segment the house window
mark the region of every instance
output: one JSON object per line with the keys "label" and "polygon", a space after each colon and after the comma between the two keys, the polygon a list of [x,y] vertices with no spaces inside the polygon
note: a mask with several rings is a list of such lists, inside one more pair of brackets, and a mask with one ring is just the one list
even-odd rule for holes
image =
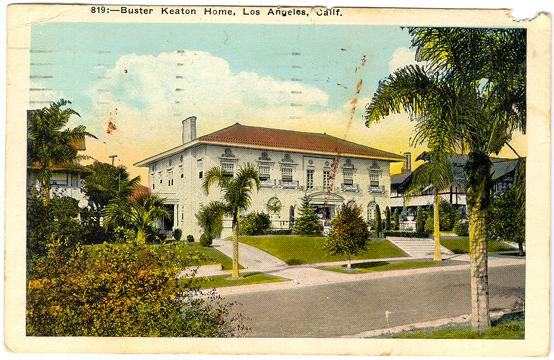
{"label": "house window", "polygon": [[375,202],[371,202],[368,206],[368,221],[375,220],[376,214],[376,204]]}
{"label": "house window", "polygon": [[199,179],[202,179],[203,177],[203,171],[199,171]]}
{"label": "house window", "polygon": [[169,159],[169,166],[172,166],[172,159]]}
{"label": "house window", "polygon": [[67,186],[68,184],[68,178],[69,174],[63,173],[53,173],[50,180],[50,184],[53,185],[63,185]]}
{"label": "house window", "polygon": [[292,168],[288,167],[284,167],[281,169],[282,175],[282,182],[289,183],[290,183],[293,181],[292,174]]}
{"label": "house window", "polygon": [[233,177],[234,175],[234,164],[232,163],[222,163],[221,167],[223,172],[224,176]]}
{"label": "house window", "polygon": [[180,158],[180,162],[183,162],[183,156],[181,153]]}
{"label": "house window", "polygon": [[329,170],[324,170],[323,173],[323,189],[326,190],[327,190],[329,186],[329,182],[330,172]]}
{"label": "house window", "polygon": [[161,171],[157,174],[159,174],[160,182],[161,185],[163,182],[163,173]]}
{"label": "house window", "polygon": [[260,166],[258,167],[259,173],[259,177],[260,181],[265,182],[271,181],[270,180],[270,167],[268,166]]}
{"label": "house window", "polygon": [[379,173],[375,172],[371,172],[370,175],[370,186],[373,188],[379,188],[380,182],[380,177]]}
{"label": "house window", "polygon": [[353,185],[353,170],[351,169],[343,169],[343,181],[344,185]]}
{"label": "house window", "polygon": [[155,185],[153,182],[152,187],[153,191],[155,189]]}
{"label": "house window", "polygon": [[184,176],[183,170],[183,166],[181,164],[179,167],[180,178],[183,178]]}
{"label": "house window", "polygon": [[197,160],[197,167],[198,175],[199,179],[202,179],[203,175],[203,163],[202,159],[198,159],[200,160]]}
{"label": "house window", "polygon": [[313,189],[314,185],[313,181],[314,171],[313,169],[308,169],[306,175],[306,189]]}
{"label": "house window", "polygon": [[173,171],[169,171],[167,172],[168,174],[168,186],[172,186],[173,184]]}

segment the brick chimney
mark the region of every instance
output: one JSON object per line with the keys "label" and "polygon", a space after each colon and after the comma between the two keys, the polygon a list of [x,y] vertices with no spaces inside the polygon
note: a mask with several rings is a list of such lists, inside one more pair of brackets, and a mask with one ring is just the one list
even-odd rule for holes
{"label": "brick chimney", "polygon": [[187,143],[195,139],[196,139],[196,119],[198,119],[194,116],[190,116],[182,121],[182,140],[183,144]]}

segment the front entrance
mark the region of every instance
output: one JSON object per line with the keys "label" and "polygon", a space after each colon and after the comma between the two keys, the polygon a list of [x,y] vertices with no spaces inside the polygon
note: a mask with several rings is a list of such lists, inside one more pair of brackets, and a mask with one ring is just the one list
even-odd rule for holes
{"label": "front entrance", "polygon": [[168,218],[163,218],[162,221],[162,230],[167,231],[172,231],[174,226],[174,209],[176,205],[170,204],[164,204],[165,209],[170,213],[168,214],[170,214]]}
{"label": "front entrance", "polygon": [[321,219],[325,221],[329,221],[333,219],[335,215],[335,205],[321,204],[314,204],[313,207],[314,207],[314,211],[319,217]]}

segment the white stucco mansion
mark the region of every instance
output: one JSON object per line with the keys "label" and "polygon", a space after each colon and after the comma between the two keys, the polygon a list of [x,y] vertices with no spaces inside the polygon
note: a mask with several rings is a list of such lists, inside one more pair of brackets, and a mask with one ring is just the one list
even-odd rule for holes
{"label": "white stucco mansion", "polygon": [[[249,211],[269,212],[267,204],[280,205],[280,211],[271,215],[273,229],[288,229],[298,215],[302,197],[307,195],[324,223],[333,218],[339,205],[354,202],[363,209],[368,220],[375,217],[375,204],[379,204],[382,212],[390,203],[390,163],[403,160],[402,156],[347,141],[325,134],[293,131],[242,125],[238,123],[228,127],[200,137],[196,137],[196,117],[192,116],[182,121],[182,144],[137,162],[135,166],[148,167],[149,173],[148,180],[151,191],[164,199],[174,217],[164,224],[165,230],[182,229],[184,236],[191,233],[197,240],[201,233],[195,217],[201,205],[222,197],[215,185],[208,197],[202,190],[203,175],[213,167],[221,167],[223,171],[232,176],[240,166],[248,162],[257,166],[262,184],[260,190],[252,194],[252,205]],[[231,235],[231,222],[226,218],[221,238]]]}

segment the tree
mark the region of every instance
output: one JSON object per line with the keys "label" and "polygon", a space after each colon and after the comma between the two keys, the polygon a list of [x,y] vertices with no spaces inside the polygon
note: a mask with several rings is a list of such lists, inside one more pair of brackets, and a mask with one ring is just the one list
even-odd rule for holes
{"label": "tree", "polygon": [[61,109],[66,105],[71,104],[68,100],[62,99],[40,110],[30,112],[30,117],[28,123],[27,160],[29,166],[39,165],[36,173],[41,189],[44,205],[48,203],[50,196],[50,184],[52,173],[51,167],[54,165],[62,165],[70,163],[78,158],[78,151],[75,146],[75,143],[82,140],[87,136],[95,137],[86,131],[86,127],[81,125],[71,129],[68,128],[64,129],[72,115],[80,116],[76,111],[70,108]]}
{"label": "tree", "polygon": [[203,235],[205,235],[206,240],[204,241],[209,241],[211,244],[211,240],[219,235],[221,231],[223,217],[225,210],[218,201],[212,201],[206,206],[201,206],[199,211],[196,215],[198,225],[203,229]]}
{"label": "tree", "polygon": [[347,269],[351,269],[351,256],[366,248],[370,234],[367,225],[362,216],[361,209],[356,205],[350,206],[342,205],[339,210],[336,216],[331,222],[331,229],[325,243],[324,248],[329,251],[331,255],[342,254],[346,254],[348,257]]}
{"label": "tree", "polygon": [[321,235],[322,229],[323,231],[321,222],[310,203],[310,199],[306,194],[302,200],[302,204],[299,213],[299,217],[296,219],[294,227],[294,233],[302,235]]}
{"label": "tree", "polygon": [[400,211],[397,209],[394,214],[395,231],[400,229]]}
{"label": "tree", "polygon": [[387,206],[385,210],[385,229],[387,230],[391,230],[391,215],[390,208]]}
{"label": "tree", "polygon": [[165,208],[163,199],[156,195],[147,193],[142,193],[127,200],[116,199],[111,201],[105,208],[103,212],[103,227],[111,226],[116,226],[120,225],[132,229],[136,232],[136,241],[142,244],[146,243],[146,232],[154,225],[156,221],[170,216],[170,212]]}
{"label": "tree", "polygon": [[375,232],[376,238],[379,238],[381,236],[383,228],[383,226],[380,208],[378,204],[376,204],[375,209],[376,217],[375,228]]}
{"label": "tree", "polygon": [[239,249],[238,245],[240,228],[240,211],[246,211],[251,204],[251,193],[254,189],[258,190],[260,187],[260,181],[258,172],[255,166],[249,163],[244,166],[239,168],[236,176],[230,177],[219,167],[212,168],[207,173],[203,183],[203,188],[207,195],[212,184],[216,184],[223,190],[223,201],[214,202],[221,212],[232,217],[233,237],[233,261],[232,278],[236,279],[240,278],[238,261],[239,257]]}
{"label": "tree", "polygon": [[519,212],[519,203],[516,194],[516,188],[510,188],[501,195],[494,198],[491,205],[487,220],[489,240],[496,241],[511,241],[518,244],[519,254],[523,257],[523,244],[525,241],[525,213]]}
{"label": "tree", "polygon": [[[470,233],[472,316],[472,326],[480,334],[490,326],[488,289],[487,246],[487,214],[490,202],[491,186],[491,154],[497,154],[504,146],[508,146],[513,132],[518,130],[524,132],[526,127],[526,34],[524,29],[410,28],[412,47],[416,48],[417,60],[426,62],[425,66],[409,65],[399,70],[380,83],[367,112],[367,124],[378,121],[391,113],[408,112],[416,123],[415,143],[426,143],[432,151],[440,153],[468,153],[468,161],[466,165],[467,183],[466,191]],[[389,86],[394,82],[399,86]]]}

